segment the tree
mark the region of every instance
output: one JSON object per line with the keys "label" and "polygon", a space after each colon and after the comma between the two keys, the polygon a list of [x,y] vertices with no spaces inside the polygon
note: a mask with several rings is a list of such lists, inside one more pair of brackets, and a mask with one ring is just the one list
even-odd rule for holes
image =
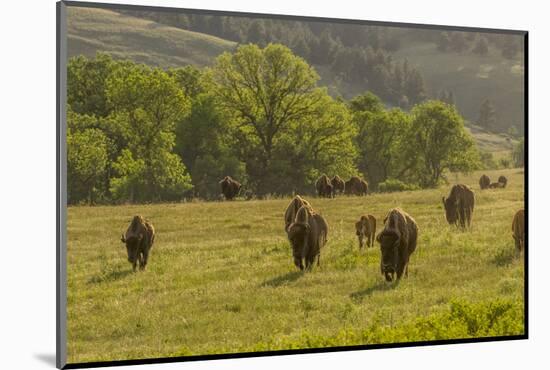
{"label": "tree", "polygon": [[488,47],[488,42],[486,37],[480,36],[477,41],[475,46],[472,51],[476,54],[479,55],[483,56],[487,55],[489,50]]}
{"label": "tree", "polygon": [[491,102],[488,98],[483,101],[481,105],[480,110],[478,121],[478,125],[488,130],[492,130],[496,129],[496,123],[497,121],[495,109]]}
{"label": "tree", "polygon": [[[246,163],[246,168],[250,186],[260,195],[275,192],[281,192],[285,186],[274,181],[274,177],[283,169],[293,165],[289,160],[293,153],[281,149],[295,144],[296,139],[306,138],[314,128],[313,124],[326,128],[326,134],[341,136],[351,141],[347,135],[348,131],[341,127],[342,134],[332,128],[342,124],[336,120],[344,118],[340,106],[328,96],[326,90],[317,88],[316,83],[319,78],[316,72],[301,58],[296,56],[284,45],[270,44],[262,50],[256,45],[240,46],[233,54],[225,53],[218,57],[214,66],[209,73],[210,89],[218,101],[219,106],[230,123],[231,136],[236,140],[235,150],[239,159]],[[329,137],[320,136],[316,151],[320,151],[332,141]],[[311,166],[313,162],[308,159],[302,166]],[[341,160],[345,158],[333,158],[332,162]]]}
{"label": "tree", "polygon": [[94,197],[101,188],[100,180],[106,170],[108,157],[107,153],[108,149],[108,139],[101,130],[93,128],[87,128],[81,131],[72,131],[69,126],[67,133],[67,161],[68,203],[74,203],[82,200],[86,200],[90,204],[94,203]]}
{"label": "tree", "polygon": [[67,68],[67,101],[73,111],[80,114],[94,115],[104,117],[108,115],[110,111],[107,104],[107,100],[105,94],[105,81],[116,64],[108,54],[101,53],[97,53],[95,57],[90,59],[81,55],[70,59]]}
{"label": "tree", "polygon": [[445,31],[444,31],[439,34],[439,38],[437,40],[437,50],[443,52],[447,51],[449,49],[450,45],[450,41],[449,34]]}
{"label": "tree", "polygon": [[115,168],[118,173],[118,179],[112,183],[111,189],[116,197],[135,201],[170,199],[179,199],[183,192],[191,187],[190,179],[183,164],[178,156],[172,152],[175,142],[175,123],[183,118],[189,111],[189,101],[175,79],[161,69],[131,63],[117,67],[106,80],[106,95],[109,103],[113,108],[112,119],[121,122],[124,127],[124,135],[127,142],[127,150],[118,157]]}
{"label": "tree", "polygon": [[408,71],[407,76],[404,87],[405,91],[405,95],[408,97],[410,104],[414,105],[423,101],[426,99],[426,94],[424,81],[419,71],[415,68]]}
{"label": "tree", "polygon": [[359,130],[357,137],[357,142],[359,150],[359,170],[366,175],[370,185],[376,190],[379,183],[398,175],[401,146],[403,145],[402,138],[406,132],[410,119],[401,109],[394,109],[390,111],[385,110],[379,98],[370,93],[353,98],[350,104],[350,109],[354,112],[353,116]]}
{"label": "tree", "polygon": [[455,107],[438,101],[428,101],[414,107],[411,112],[412,118],[403,153],[405,160],[404,170],[409,171],[409,176],[414,179],[423,187],[436,186],[443,177],[446,170],[468,172],[479,166],[479,155],[473,139],[464,127],[464,120],[457,111]]}
{"label": "tree", "polygon": [[525,162],[524,161],[524,138],[521,138],[517,144],[515,145],[513,150],[512,157],[513,162],[516,167],[523,167]]}

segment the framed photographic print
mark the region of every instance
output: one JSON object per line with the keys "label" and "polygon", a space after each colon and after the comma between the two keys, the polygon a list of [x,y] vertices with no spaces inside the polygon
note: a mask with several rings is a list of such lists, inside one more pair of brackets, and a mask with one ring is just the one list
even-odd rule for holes
{"label": "framed photographic print", "polygon": [[527,31],[473,28],[202,10],[65,1],[57,3],[58,49],[58,142],[57,367],[70,368],[150,363],[520,339],[528,338],[527,150]]}

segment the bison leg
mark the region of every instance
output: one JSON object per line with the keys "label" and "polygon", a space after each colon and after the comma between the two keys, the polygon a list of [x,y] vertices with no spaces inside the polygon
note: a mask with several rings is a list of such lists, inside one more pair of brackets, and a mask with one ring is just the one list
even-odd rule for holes
{"label": "bison leg", "polygon": [[136,272],[137,262],[137,260],[133,262],[133,272]]}
{"label": "bison leg", "polygon": [[461,206],[459,206],[459,218],[460,226],[463,228],[465,228],[465,211],[463,207]]}
{"label": "bison leg", "polygon": [[317,266],[320,267],[320,254],[318,254],[317,257]]}

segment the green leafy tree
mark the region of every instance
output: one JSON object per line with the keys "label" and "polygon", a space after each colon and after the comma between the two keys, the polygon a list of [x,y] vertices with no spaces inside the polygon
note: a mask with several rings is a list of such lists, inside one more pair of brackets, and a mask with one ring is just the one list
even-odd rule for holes
{"label": "green leafy tree", "polygon": [[359,130],[357,137],[357,143],[360,151],[359,160],[359,170],[366,175],[370,185],[376,190],[379,183],[384,182],[389,178],[398,176],[401,147],[405,144],[402,139],[408,128],[410,119],[407,114],[398,109],[386,111],[380,99],[372,93],[367,93],[353,99],[350,104],[354,120]]}
{"label": "green leafy tree", "polygon": [[101,193],[101,179],[104,174],[107,167],[108,155],[108,139],[101,130],[93,128],[87,128],[81,131],[74,131],[69,128],[67,134],[67,157],[68,203],[74,203],[85,200],[90,204],[94,203],[96,194]]}
{"label": "green leafy tree", "polygon": [[405,170],[409,173],[410,178],[414,179],[423,187],[436,186],[444,177],[446,171],[467,172],[479,167],[479,154],[472,136],[465,130],[463,117],[458,113],[455,107],[438,101],[428,101],[413,107],[412,112],[411,124],[403,148]]}
{"label": "green leafy tree", "polygon": [[[354,128],[350,126],[340,134],[332,128],[347,122],[342,116],[343,109],[328,96],[326,90],[317,88],[316,83],[319,78],[316,72],[301,58],[293,54],[287,47],[277,44],[271,44],[262,49],[255,45],[240,46],[233,54],[225,53],[218,57],[209,75],[211,89],[230,124],[231,135],[236,141],[234,148],[239,159],[246,163],[249,185],[260,195],[283,192],[290,187],[298,187],[303,185],[298,178],[289,186],[274,181],[273,176],[290,166],[312,166],[312,162],[307,157],[302,164],[293,164],[289,160],[293,153],[283,149],[295,144],[296,137],[303,137],[315,128],[324,128],[317,140],[316,151],[320,153],[336,139],[327,137],[325,131],[338,136],[344,141],[349,140],[348,132]],[[332,162],[339,161],[341,157],[335,157]],[[316,141],[312,137],[311,146]]]}
{"label": "green leafy tree", "polygon": [[[179,157],[171,152],[175,144],[175,124],[189,112],[189,100],[178,85],[177,81],[167,73],[160,69],[147,67],[143,65],[128,64],[117,67],[106,80],[106,95],[113,110],[113,119],[124,123],[125,129],[124,134],[131,157],[126,154],[117,160],[118,178],[112,190],[119,196],[132,196],[127,200],[134,201],[177,199],[182,196],[182,192],[191,188],[189,175]],[[120,163],[127,163],[129,158],[134,162],[143,161],[142,172],[138,175],[139,182],[120,183],[125,179],[129,178],[122,169],[126,168]],[[122,188],[132,188],[127,191],[121,191]]]}
{"label": "green leafy tree", "polygon": [[94,115],[104,117],[108,115],[110,111],[105,94],[105,81],[116,64],[108,54],[101,53],[97,53],[95,58],[87,58],[81,55],[71,58],[67,67],[67,101],[73,111],[80,114]]}

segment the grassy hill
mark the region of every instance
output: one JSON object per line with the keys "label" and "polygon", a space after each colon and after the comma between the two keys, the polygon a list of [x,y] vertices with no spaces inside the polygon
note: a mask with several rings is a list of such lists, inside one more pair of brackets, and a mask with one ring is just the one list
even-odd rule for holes
{"label": "grassy hill", "polygon": [[455,97],[455,102],[461,113],[469,120],[474,122],[478,119],[480,106],[484,98],[489,98],[495,106],[499,127],[504,128],[515,125],[519,128],[523,127],[524,121],[524,88],[523,84],[524,72],[520,56],[512,60],[505,59],[494,47],[490,47],[488,55],[480,56],[470,53],[443,53],[437,50],[434,44],[430,43],[404,43],[402,48],[394,54],[397,61],[407,59],[411,65],[417,66],[424,78],[430,96],[437,96],[440,91],[444,89],[452,91]]}
{"label": "grassy hill", "polygon": [[68,51],[69,57],[81,54],[88,56],[94,56],[97,51],[107,52],[116,58],[133,60],[139,62],[157,66],[168,67],[183,66],[189,64],[203,66],[208,64],[217,56],[223,52],[232,50],[237,44],[212,36],[162,25],[151,21],[120,14],[110,10],[88,8],[68,7]]}
{"label": "grassy hill", "polygon": [[[68,362],[77,362],[276,349],[299,348],[519,334],[523,333],[524,266],[522,258],[516,258],[511,231],[513,214],[524,205],[523,170],[487,171],[492,179],[503,173],[510,180],[507,189],[478,190],[479,173],[455,179],[476,188],[476,206],[471,231],[462,232],[446,224],[440,198],[448,193],[448,187],[428,190],[331,199],[308,199],[329,223],[328,243],[322,252],[321,267],[304,274],[293,266],[290,247],[283,229],[283,213],[290,199],[247,201],[95,207],[68,207]],[[399,284],[386,284],[380,274],[380,252],[378,247],[363,251],[358,250],[354,224],[361,214],[371,213],[377,218],[379,232],[384,215],[394,206],[400,206],[415,218],[420,228],[418,247],[411,259],[408,277]],[[120,236],[134,214],[141,214],[152,221],[157,232],[147,271],[132,274]]]}

